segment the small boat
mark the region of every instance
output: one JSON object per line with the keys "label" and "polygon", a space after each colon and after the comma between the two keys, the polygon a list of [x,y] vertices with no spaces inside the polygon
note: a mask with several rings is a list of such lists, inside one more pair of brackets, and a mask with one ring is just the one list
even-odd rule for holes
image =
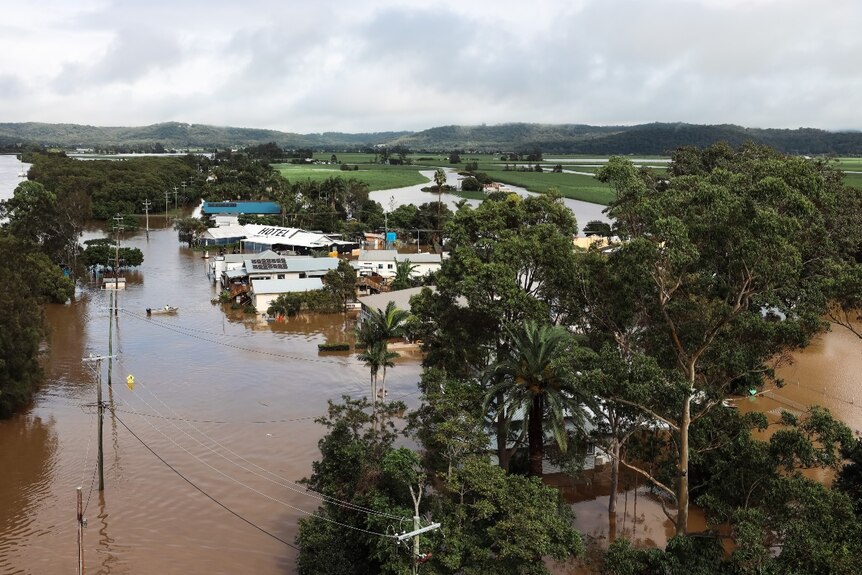
{"label": "small boat", "polygon": [[157,308],[147,308],[146,311],[147,315],[160,314],[172,314],[177,313],[178,307],[167,305],[163,307]]}

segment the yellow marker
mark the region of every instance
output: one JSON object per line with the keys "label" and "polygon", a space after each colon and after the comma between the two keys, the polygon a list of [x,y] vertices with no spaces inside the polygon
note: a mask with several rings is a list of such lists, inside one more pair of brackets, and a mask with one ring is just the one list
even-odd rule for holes
{"label": "yellow marker", "polygon": [[134,376],[130,374],[127,378],[127,386],[129,390],[133,390],[134,388],[135,381]]}

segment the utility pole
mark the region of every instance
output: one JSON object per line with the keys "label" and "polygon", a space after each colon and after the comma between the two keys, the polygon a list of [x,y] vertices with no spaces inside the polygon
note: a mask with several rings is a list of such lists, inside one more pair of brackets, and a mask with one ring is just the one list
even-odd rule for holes
{"label": "utility pole", "polygon": [[168,215],[168,203],[169,191],[165,189],[164,195],[165,193],[165,227],[167,227]]}
{"label": "utility pole", "polygon": [[183,180],[181,184],[181,185],[183,189],[184,200],[184,202],[186,197],[185,194],[185,187],[186,189],[187,184],[185,180]]}
{"label": "utility pole", "polygon": [[417,574],[419,562],[423,562],[430,556],[420,554],[419,549],[419,535],[423,533],[435,530],[441,527],[441,523],[434,523],[423,528],[418,527],[420,519],[417,513],[414,517],[414,530],[410,532],[395,536],[399,543],[407,539],[413,538],[413,550],[412,571],[413,575]]}
{"label": "utility pole", "polygon": [[147,197],[143,203],[145,211],[146,219],[146,236],[148,240],[149,238],[149,225],[148,214],[150,205],[150,201]]}
{"label": "utility pole", "polygon": [[77,531],[78,549],[78,556],[77,575],[84,575],[84,567],[83,528],[84,524],[83,515],[82,488],[78,486],[77,491],[77,519],[78,527]]}
{"label": "utility pole", "polygon": [[388,241],[388,212],[384,212],[385,224],[384,239],[385,243],[384,245],[384,249],[388,249],[389,248]]}
{"label": "utility pole", "polygon": [[174,185],[173,190],[175,202],[175,213],[177,210],[177,201],[178,187]]}
{"label": "utility pole", "polygon": [[102,398],[101,367],[101,362],[105,359],[112,359],[113,356],[95,356],[91,354],[88,357],[82,358],[82,361],[90,365],[91,372],[95,375],[97,386],[98,431],[97,435],[98,453],[98,463],[99,491],[104,491],[103,436],[103,428],[104,406]]}
{"label": "utility pole", "polygon": [[110,296],[109,320],[108,363],[108,387],[112,386],[112,363],[113,355],[112,347],[113,319],[114,315],[118,313],[118,266],[119,260],[118,256],[119,252],[120,236],[119,236],[122,226],[118,223],[123,219],[118,215],[113,218],[117,223],[117,232],[115,256],[114,279],[115,277],[114,287]]}

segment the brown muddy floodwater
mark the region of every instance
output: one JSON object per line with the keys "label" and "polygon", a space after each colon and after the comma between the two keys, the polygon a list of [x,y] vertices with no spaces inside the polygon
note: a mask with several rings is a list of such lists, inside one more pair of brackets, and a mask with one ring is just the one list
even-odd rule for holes
{"label": "brown muddy floodwater", "polygon": [[[91,405],[96,399],[95,378],[80,360],[90,354],[108,354],[108,293],[87,285],[73,304],[49,306],[46,313],[52,329],[45,355],[46,382],[29,409],[0,425],[0,573],[73,573],[76,568],[76,488],[82,485],[88,523],[84,535],[86,573],[255,573],[261,575],[294,573],[295,550],[225,511],[190,485],[144,447],[124,425],[191,482],[253,524],[292,544],[299,519],[315,511],[318,500],[290,482],[308,475],[323,429],[311,420],[325,411],[327,398],[364,395],[368,387],[368,370],[351,355],[318,355],[316,344],[350,338],[354,319],[340,315],[299,317],[282,324],[260,324],[209,302],[217,294],[205,275],[206,260],[177,243],[175,231],[159,228],[146,239],[141,231],[122,243],[143,249],[145,264],[128,276],[128,290],[120,292],[118,324],[114,337],[113,387],[104,387],[104,397],[116,410],[104,416],[105,490],[102,494],[93,487],[96,458],[96,417]],[[857,430],[862,428],[862,399],[858,390],[862,371],[862,345],[837,327],[802,354],[784,373],[790,385],[775,394],[789,402],[824,404]],[[599,475],[573,497],[580,530],[601,540],[612,528],[642,544],[663,546],[672,529],[644,487],[622,494],[615,526],[607,524],[607,491]],[[420,359],[414,355],[401,359],[386,377],[391,396],[415,407]],[[144,309],[179,305],[179,314],[147,317]],[[768,410],[779,406],[773,398],[757,398],[757,407]],[[134,391],[125,386],[128,374],[135,375]],[[100,371],[107,384],[107,364]]]}

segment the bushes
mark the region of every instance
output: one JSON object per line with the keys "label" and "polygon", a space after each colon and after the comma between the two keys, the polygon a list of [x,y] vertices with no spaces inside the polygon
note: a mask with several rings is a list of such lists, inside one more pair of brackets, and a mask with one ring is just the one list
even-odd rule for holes
{"label": "bushes", "polygon": [[329,291],[321,290],[314,290],[306,292],[299,292],[280,294],[270,305],[267,310],[267,314],[273,316],[294,316],[303,309],[315,312],[334,313],[343,310],[343,302],[337,295]]}
{"label": "bushes", "polygon": [[318,344],[318,352],[350,351],[350,344],[345,342],[336,342],[334,343],[330,343]]}

